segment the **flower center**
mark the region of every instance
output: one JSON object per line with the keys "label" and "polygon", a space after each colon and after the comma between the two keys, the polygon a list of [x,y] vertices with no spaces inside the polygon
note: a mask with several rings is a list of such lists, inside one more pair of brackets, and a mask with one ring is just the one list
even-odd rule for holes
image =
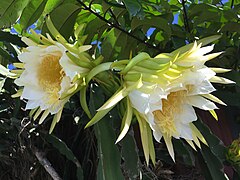
{"label": "flower center", "polygon": [[60,64],[59,65],[60,56],[52,55],[46,55],[42,60],[42,61],[39,66],[37,74],[38,74],[38,80],[41,88],[51,96],[50,98],[57,98],[58,100],[58,92],[60,91],[61,87],[61,81],[65,74]]}
{"label": "flower center", "polygon": [[162,100],[162,110],[157,110],[153,112],[155,118],[154,119],[155,123],[157,124],[161,131],[161,133],[166,135],[170,137],[174,135],[178,135],[174,119],[175,119],[176,115],[182,112],[182,105],[184,101],[187,91],[185,90],[180,90],[182,91],[172,92],[168,95],[167,100],[165,99]]}

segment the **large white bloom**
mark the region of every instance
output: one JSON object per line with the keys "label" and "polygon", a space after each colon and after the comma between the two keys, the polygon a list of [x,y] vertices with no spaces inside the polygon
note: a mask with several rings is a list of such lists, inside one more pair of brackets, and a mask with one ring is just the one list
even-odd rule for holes
{"label": "large white bloom", "polygon": [[66,54],[67,50],[62,44],[56,42],[52,45],[38,45],[33,42],[28,40],[30,46],[25,49],[25,51],[18,56],[19,60],[23,63],[24,68],[22,73],[19,78],[14,81],[19,86],[24,87],[20,97],[27,100],[26,109],[38,110],[35,116],[36,119],[43,110],[44,112],[40,120],[40,124],[44,120],[49,113],[57,115],[58,121],[65,103],[69,100],[68,92],[74,85],[73,80],[76,75],[82,73],[89,71],[89,69],[78,66],[72,62]]}
{"label": "large white bloom", "polygon": [[169,152],[174,161],[174,152],[171,138],[173,137],[178,139],[183,137],[188,143],[194,147],[193,142],[200,146],[198,139],[205,141],[204,140],[201,134],[191,122],[198,120],[193,106],[194,107],[209,111],[214,114],[214,109],[218,108],[212,101],[225,105],[224,103],[214,96],[209,93],[213,92],[216,89],[212,86],[211,81],[222,83],[234,83],[231,81],[217,77],[214,71],[204,65],[205,62],[217,56],[222,53],[217,53],[206,55],[205,54],[213,50],[213,46],[202,47],[195,42],[192,47],[180,49],[181,50],[168,54],[161,54],[155,57],[158,58],[168,58],[170,62],[168,69],[163,71],[159,78],[168,83],[152,83],[151,88],[144,87],[146,86],[150,86],[150,82],[144,82],[142,87],[129,93],[129,97],[132,105],[149,124],[153,132],[154,137],[159,143],[163,136]]}
{"label": "large white bloom", "polygon": [[174,160],[174,154],[171,139],[173,137],[178,139],[183,138],[187,140],[193,140],[197,137],[192,129],[192,122],[197,120],[197,117],[193,107],[196,107],[205,110],[210,110],[217,109],[216,105],[212,102],[203,97],[202,95],[212,93],[215,89],[208,80],[216,74],[211,70],[205,67],[198,70],[188,70],[184,73],[182,77],[174,81],[165,89],[164,89],[158,85],[149,93],[142,92],[141,89],[132,91],[129,95],[129,97],[134,108],[145,117],[153,131],[153,135],[158,142],[160,142],[161,138],[164,137],[166,143],[170,154]]}

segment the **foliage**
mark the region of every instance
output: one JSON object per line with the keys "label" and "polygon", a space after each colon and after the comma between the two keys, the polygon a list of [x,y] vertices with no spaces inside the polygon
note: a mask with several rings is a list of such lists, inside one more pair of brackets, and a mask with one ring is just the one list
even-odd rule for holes
{"label": "foliage", "polygon": [[[222,111],[218,111],[220,121],[232,121],[221,125],[220,130],[230,130],[231,136],[224,142],[223,134],[217,134],[215,127],[209,130],[203,122],[213,123],[210,117],[204,116],[195,124],[204,136],[210,147],[201,144],[202,149],[196,153],[184,140],[174,141],[174,146],[177,154],[176,163],[173,163],[167,152],[165,144],[154,143],[156,154],[156,164],[147,166],[145,163],[137,119],[133,121],[130,131],[120,143],[115,144],[123,116],[125,112],[122,112],[127,103],[123,101],[120,105],[114,108],[98,123],[94,127],[84,128],[89,121],[88,115],[81,108],[79,100],[85,94],[74,94],[65,107],[61,120],[55,128],[52,134],[47,134],[53,117],[49,116],[40,126],[29,117],[28,111],[24,110],[25,102],[10,97],[17,92],[12,79],[2,75],[0,79],[0,170],[1,174],[0,179],[12,179],[18,177],[22,179],[47,179],[51,178],[35,156],[35,149],[40,150],[62,179],[142,179],[190,179],[194,177],[217,180],[226,178],[224,172],[224,166],[232,167],[226,159],[226,146],[238,136],[240,126],[239,119],[240,98],[239,94],[240,76],[239,72],[240,42],[240,26],[239,22],[240,4],[238,0],[227,1],[213,0],[196,1],[158,0],[71,0],[2,0],[0,7],[0,63],[5,67],[11,68],[12,63],[18,62],[18,55],[21,49],[27,45],[19,37],[26,36],[31,36],[30,28],[43,34],[50,33],[46,23],[46,15],[48,14],[57,30],[70,43],[77,41],[94,46],[89,51],[96,59],[103,56],[103,62],[112,62],[118,60],[129,59],[135,56],[140,52],[146,52],[152,56],[165,52],[171,52],[184,45],[211,35],[221,35],[220,39],[215,42],[214,52],[224,51],[224,53],[206,64],[214,67],[232,69],[232,71],[222,75],[236,82],[236,85],[214,85],[217,90],[215,94],[227,104],[228,108],[221,107]],[[87,103],[92,114],[119,88],[121,77],[115,77],[111,71],[107,71],[100,74],[90,82],[87,92]],[[240,176],[235,168],[229,172],[225,172],[229,177],[238,179]],[[237,118],[231,114],[237,114]],[[78,28],[83,30],[79,33]]]}

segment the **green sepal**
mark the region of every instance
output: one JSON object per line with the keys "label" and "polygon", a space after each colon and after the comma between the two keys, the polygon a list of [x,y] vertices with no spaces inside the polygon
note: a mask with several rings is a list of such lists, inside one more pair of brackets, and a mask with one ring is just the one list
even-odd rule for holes
{"label": "green sepal", "polygon": [[68,57],[77,65],[84,68],[88,68],[88,69],[92,68],[91,64],[88,62],[86,62],[82,59],[84,58],[79,58],[75,56],[68,51],[65,52]]}
{"label": "green sepal", "polygon": [[98,58],[93,61],[94,65],[96,66],[102,63],[104,59],[104,57],[100,55]]}
{"label": "green sepal", "polygon": [[51,125],[49,130],[49,134],[51,134],[57,122],[58,124],[59,120],[60,122],[61,116],[63,109],[61,109],[58,113],[54,115]]}
{"label": "green sepal", "polygon": [[95,67],[90,71],[86,77],[86,84],[88,84],[92,78],[101,72],[106,71],[104,70],[109,70],[111,66],[112,62],[107,62],[109,63],[104,63],[99,65]]}
{"label": "green sepal", "polygon": [[[221,35],[212,35],[214,36],[210,36],[202,39],[198,41],[197,40],[197,44],[200,44],[201,42],[202,46],[204,46],[211,43],[212,42],[219,39],[220,37],[221,39]],[[175,55],[176,54],[180,53],[184,53],[189,50],[193,47],[194,43],[190,43],[190,44],[184,46],[172,52],[171,54]]]}
{"label": "green sepal", "polygon": [[126,66],[120,73],[121,74],[125,74],[133,67],[140,62],[144,60],[146,60],[150,58],[150,57],[147,53],[143,52],[141,53],[140,53],[129,61],[129,62]]}
{"label": "green sepal", "polygon": [[87,104],[86,95],[87,88],[85,85],[85,88],[84,86],[80,92],[80,101],[81,107],[82,107],[84,111],[91,120],[92,116],[89,109]]}
{"label": "green sepal", "polygon": [[97,112],[94,116],[87,124],[85,127],[86,128],[87,128],[93,125],[102,119],[114,106],[111,107],[107,109],[102,110]]}
{"label": "green sepal", "polygon": [[127,98],[127,108],[125,112],[124,116],[122,120],[122,125],[123,129],[122,127],[121,132],[115,143],[117,143],[122,140],[128,131],[132,120],[133,110],[133,109],[130,102],[129,98]]}
{"label": "green sepal", "polygon": [[146,121],[143,119],[139,113],[135,111],[135,113],[134,113],[138,121],[140,132],[141,139],[144,155],[147,165],[149,165],[149,157],[150,153],[149,146],[148,138],[147,125]]}
{"label": "green sepal", "polygon": [[52,21],[51,20],[50,16],[48,14],[46,17],[46,24],[49,30],[56,40],[60,42],[62,44],[66,44],[67,42],[65,39],[58,31],[55,27]]}

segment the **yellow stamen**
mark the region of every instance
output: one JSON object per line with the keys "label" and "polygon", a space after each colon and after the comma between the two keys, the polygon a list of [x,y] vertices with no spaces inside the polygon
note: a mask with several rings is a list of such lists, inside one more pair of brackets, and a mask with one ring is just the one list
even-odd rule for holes
{"label": "yellow stamen", "polygon": [[187,92],[186,90],[180,90],[182,91],[173,92],[169,94],[167,100],[165,99],[162,100],[162,110],[157,110],[153,112],[155,118],[155,122],[158,126],[163,134],[168,135],[166,136],[170,137],[174,135],[179,135],[177,131],[174,119],[175,115],[181,113],[182,111],[182,105],[185,98],[184,97],[186,96]]}
{"label": "yellow stamen", "polygon": [[41,87],[45,92],[49,93],[49,104],[51,101],[51,103],[59,99],[58,91],[59,92],[61,88],[61,83],[62,79],[65,75],[65,74],[60,64],[59,65],[60,56],[52,55],[48,55],[43,58],[38,70],[37,75],[38,73],[38,80]]}

